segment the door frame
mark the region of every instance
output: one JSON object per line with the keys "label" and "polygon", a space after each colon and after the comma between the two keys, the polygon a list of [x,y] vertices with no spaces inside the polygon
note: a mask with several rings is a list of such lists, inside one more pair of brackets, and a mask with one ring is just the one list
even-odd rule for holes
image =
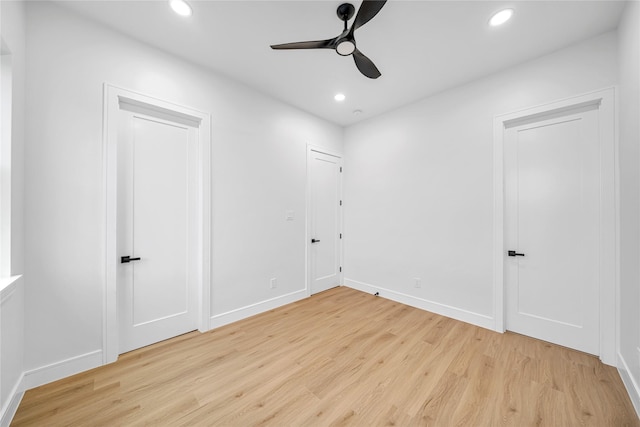
{"label": "door frame", "polygon": [[103,205],[104,218],[103,243],[103,365],[117,360],[119,353],[117,290],[117,270],[118,266],[117,241],[117,170],[118,114],[122,104],[143,108],[154,111],[161,117],[172,117],[190,121],[197,125],[197,203],[196,209],[197,217],[198,241],[194,243],[194,252],[198,257],[198,275],[196,281],[198,300],[197,326],[199,331],[204,332],[210,329],[209,321],[210,312],[211,218],[211,124],[210,114],[142,94],[105,83],[103,90],[104,101],[103,110]]}
{"label": "door frame", "polygon": [[505,220],[504,153],[505,129],[525,120],[543,118],[548,115],[561,113],[581,106],[598,105],[600,178],[599,245],[600,272],[599,281],[599,357],[605,364],[616,365],[616,295],[618,287],[618,264],[617,251],[619,239],[618,216],[619,199],[618,194],[618,171],[616,117],[616,87],[608,87],[603,89],[494,117],[493,171],[494,191],[494,213],[493,217],[494,241],[494,267],[493,271],[494,285],[494,309],[495,331],[502,333],[506,330],[505,314],[506,310],[504,257],[505,253]]}
{"label": "door frame", "polygon": [[[311,275],[312,271],[311,266],[311,200],[311,157],[313,152],[319,153],[338,158],[344,162],[344,157],[342,153],[326,149],[322,147],[309,144],[307,144],[306,193],[305,237],[306,241],[305,246],[305,257],[306,261],[305,270],[306,284],[305,288],[307,297],[311,296]],[[339,178],[339,194],[340,198],[343,202],[343,209],[341,209],[339,217],[340,224],[343,234],[343,239],[340,239],[339,246],[340,253],[339,257],[340,265],[344,267],[344,252],[343,248],[344,244],[344,231],[343,227],[344,223],[344,206],[343,183],[342,173]],[[344,271],[339,272],[339,286],[343,286]]]}

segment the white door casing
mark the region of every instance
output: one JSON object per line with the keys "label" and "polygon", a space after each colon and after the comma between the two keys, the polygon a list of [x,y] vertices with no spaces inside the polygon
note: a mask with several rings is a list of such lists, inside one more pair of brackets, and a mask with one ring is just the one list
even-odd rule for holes
{"label": "white door casing", "polygon": [[[494,273],[496,297],[495,309],[496,329],[501,332],[508,328],[529,335],[599,355],[602,361],[609,364],[615,363],[616,216],[614,88],[611,88],[497,117],[494,122],[495,135],[494,154],[495,213],[494,218]],[[525,253],[524,257],[508,257],[507,250]]]}
{"label": "white door casing", "polygon": [[309,284],[308,288],[311,295],[340,285],[342,276],[342,178],[342,158],[337,154],[328,152],[321,149],[309,147],[308,152],[308,183],[309,199],[307,237]]}
{"label": "white door casing", "polygon": [[[180,333],[184,330],[181,325],[176,328],[165,323],[153,330],[153,318],[180,318],[180,311],[187,311],[187,301],[195,302],[195,320],[182,316],[185,323],[204,331],[209,329],[210,256],[211,248],[210,167],[210,119],[208,114],[109,85],[105,83],[104,132],[105,232],[105,277],[104,312],[103,363],[115,362],[119,353],[122,332],[119,328],[119,320],[137,325],[139,332],[136,340],[158,341],[159,333]],[[189,299],[180,287],[160,289],[148,286],[153,282],[158,287],[158,275],[188,276],[185,282],[192,282],[193,295]],[[162,193],[178,195],[181,188],[188,185],[190,190],[183,193],[183,208],[166,210],[164,217],[157,214],[149,218],[151,212],[164,202]],[[149,306],[137,305],[135,299],[127,301],[125,290],[131,298],[137,291],[137,296],[149,295],[162,289],[161,294],[174,293]],[[162,221],[184,221],[182,226],[163,234],[172,242],[160,246],[153,235],[162,229]],[[182,267],[158,267],[158,259],[176,257],[183,258]],[[171,167],[182,172],[183,178],[173,182],[169,173],[164,178],[161,169]],[[136,173],[134,186],[131,174],[133,151],[126,152],[127,147],[135,151]],[[130,122],[137,131],[127,136],[122,120]],[[123,264],[120,257],[126,254],[143,260]],[[120,148],[121,143],[133,134],[137,138],[135,146],[129,143]],[[136,209],[127,209],[126,199],[132,201],[135,193]],[[153,143],[164,139],[165,148],[158,151]],[[189,151],[179,143],[171,143],[172,140],[191,143]],[[125,179],[117,177],[123,170],[131,176]],[[130,344],[125,336],[123,351],[130,349]],[[180,167],[171,163],[181,157]],[[124,316],[118,313],[127,305]],[[136,282],[136,291],[131,287],[132,281]],[[130,251],[147,252],[137,254]],[[184,310],[175,309],[182,305]],[[185,216],[192,216],[188,222]]]}

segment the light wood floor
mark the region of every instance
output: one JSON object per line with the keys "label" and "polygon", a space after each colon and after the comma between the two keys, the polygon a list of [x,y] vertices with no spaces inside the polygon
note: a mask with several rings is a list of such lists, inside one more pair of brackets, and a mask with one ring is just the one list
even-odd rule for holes
{"label": "light wood floor", "polygon": [[296,303],[202,334],[195,332],[122,355],[119,361],[27,392],[11,425],[80,426],[156,425],[161,426],[240,426],[263,425],[284,426],[351,425],[532,426],[640,426],[617,371],[586,354],[511,333],[500,334],[346,288],[337,288]]}

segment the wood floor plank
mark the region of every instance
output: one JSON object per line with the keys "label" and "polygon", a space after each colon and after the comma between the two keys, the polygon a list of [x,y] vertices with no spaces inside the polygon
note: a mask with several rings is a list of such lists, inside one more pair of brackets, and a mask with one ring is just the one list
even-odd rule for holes
{"label": "wood floor plank", "polygon": [[195,332],[121,355],[118,361],[26,392],[11,426],[347,426],[530,426],[640,426],[637,417],[616,369],[602,364],[596,357],[513,333],[501,334],[344,287],[323,292],[310,298],[202,334]]}

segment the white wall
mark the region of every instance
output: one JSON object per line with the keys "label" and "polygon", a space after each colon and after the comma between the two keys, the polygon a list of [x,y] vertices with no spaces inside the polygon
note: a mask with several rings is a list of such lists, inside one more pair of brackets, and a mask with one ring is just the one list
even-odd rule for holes
{"label": "white wall", "polygon": [[620,371],[638,413],[640,414],[640,127],[640,3],[634,1],[627,4],[619,29],[619,60],[620,80],[619,153],[620,177],[620,241],[619,354]]}
{"label": "white wall", "polygon": [[[26,28],[24,3],[3,1],[0,4],[0,33],[3,45],[10,53],[12,74],[11,83],[12,102],[11,111],[11,159],[10,166],[11,184],[10,271],[4,273],[15,276],[23,274],[23,247],[24,243],[23,220],[23,168],[25,80],[25,34]],[[8,421],[16,410],[21,395],[18,390],[23,370],[24,304],[24,282],[22,278],[16,277],[12,278],[2,277],[0,281],[0,426],[8,425]],[[3,162],[3,177],[7,177],[7,162]]]}
{"label": "white wall", "polygon": [[[490,328],[494,326],[493,258],[493,116],[614,85],[617,81],[617,40],[615,32],[611,32],[469,84],[444,92],[421,101],[350,127],[345,132],[345,285],[376,292],[387,297]],[[421,288],[414,288],[414,278],[422,278]]]}
{"label": "white wall", "polygon": [[[26,149],[25,216],[27,257],[26,368],[37,374],[38,368],[99,350],[102,346],[103,227],[102,162],[102,86],[106,82],[212,114],[212,139],[213,163],[212,194],[213,216],[212,314],[216,316],[275,298],[283,302],[287,295],[305,288],[305,197],[306,143],[342,151],[342,129],[256,92],[246,87],[99,26],[49,2],[28,2],[27,115],[29,119]],[[285,221],[285,210],[295,211],[295,221]],[[278,288],[269,289],[270,277],[278,277]]]}

